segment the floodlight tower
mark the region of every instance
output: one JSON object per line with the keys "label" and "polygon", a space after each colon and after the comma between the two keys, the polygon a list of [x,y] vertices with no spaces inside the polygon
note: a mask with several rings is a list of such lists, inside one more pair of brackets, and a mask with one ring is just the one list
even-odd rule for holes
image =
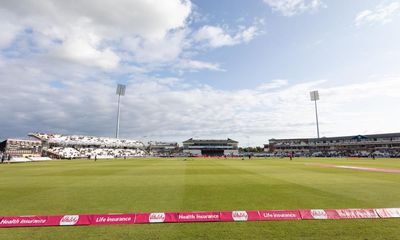
{"label": "floodlight tower", "polygon": [[119,137],[119,133],[120,117],[120,98],[125,95],[126,85],[120,84],[118,84],[117,87],[116,93],[118,96],[118,103],[117,120],[116,129],[116,133],[115,137],[117,138]]}
{"label": "floodlight tower", "polygon": [[317,102],[320,98],[319,96],[319,92],[317,91],[311,91],[310,93],[311,101],[314,101],[315,105],[316,122],[317,128],[317,137],[320,138],[319,127],[318,115]]}

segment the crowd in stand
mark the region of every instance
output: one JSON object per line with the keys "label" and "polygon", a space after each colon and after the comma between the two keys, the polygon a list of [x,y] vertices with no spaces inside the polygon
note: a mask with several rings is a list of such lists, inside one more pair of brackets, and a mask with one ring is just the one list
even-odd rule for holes
{"label": "crowd in stand", "polygon": [[360,157],[383,158],[399,158],[400,156],[400,149],[398,150],[391,149],[389,150],[379,150],[365,151],[367,150],[359,151],[325,151],[305,152],[301,151],[287,152],[276,152],[270,156],[286,156],[290,154],[297,157]]}
{"label": "crowd in stand", "polygon": [[61,158],[68,158],[66,159],[75,158],[116,158],[137,157],[141,157],[145,156],[145,151],[138,149],[125,149],[103,148],[83,148],[61,147],[53,147],[48,149],[47,148],[47,152],[53,155],[57,156]]}

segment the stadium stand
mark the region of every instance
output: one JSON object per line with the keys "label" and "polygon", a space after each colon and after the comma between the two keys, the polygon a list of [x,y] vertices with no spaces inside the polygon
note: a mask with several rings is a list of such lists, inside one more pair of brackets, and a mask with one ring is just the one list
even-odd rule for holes
{"label": "stadium stand", "polygon": [[176,142],[165,142],[155,141],[151,141],[149,142],[148,143],[148,149],[152,156],[156,156],[165,157],[175,156],[179,153],[180,149],[178,143]]}
{"label": "stadium stand", "polygon": [[146,155],[145,146],[142,142],[134,140],[101,137],[74,135],[50,134],[41,133],[32,133],[28,135],[42,141],[43,149],[43,154],[58,158],[68,159],[79,158],[103,158],[101,159],[111,158],[142,157]]}
{"label": "stadium stand", "polygon": [[75,149],[71,147],[52,147],[46,150],[51,155],[55,155],[56,157],[63,158],[76,158],[80,157],[80,152]]}
{"label": "stadium stand", "polygon": [[268,144],[264,144],[264,151],[267,152],[272,153],[276,156],[284,156],[292,153],[295,156],[329,157],[380,157],[391,158],[400,157],[400,133],[388,133],[386,134],[360,135],[355,136],[312,138],[290,139],[270,139]]}
{"label": "stadium stand", "polygon": [[14,157],[25,157],[40,156],[41,146],[41,141],[34,140],[18,139],[7,139],[1,142],[0,143],[0,152],[5,155],[7,156]]}
{"label": "stadium stand", "polygon": [[61,158],[67,158],[65,159],[74,158],[95,158],[95,157],[104,159],[111,158],[136,157],[141,157],[146,155],[144,151],[139,149],[123,149],[101,148],[82,148],[62,147],[51,147],[46,151]]}
{"label": "stadium stand", "polygon": [[229,138],[221,140],[203,139],[195,139],[191,138],[183,142],[183,153],[189,154],[191,156],[238,156],[238,142]]}
{"label": "stadium stand", "polygon": [[71,145],[92,146],[98,146],[114,148],[118,147],[122,148],[127,147],[144,148],[145,145],[142,142],[134,140],[121,139],[104,137],[85,136],[75,135],[48,134],[38,133],[31,133],[30,136],[34,137],[42,141],[46,141],[50,144],[55,144],[67,146]]}

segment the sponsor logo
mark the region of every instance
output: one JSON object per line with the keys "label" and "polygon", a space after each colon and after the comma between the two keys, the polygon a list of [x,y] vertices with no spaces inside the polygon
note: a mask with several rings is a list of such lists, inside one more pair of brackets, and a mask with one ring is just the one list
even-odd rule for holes
{"label": "sponsor logo", "polygon": [[374,210],[366,209],[343,209],[339,210],[336,210],[336,211],[341,218],[377,218],[379,217]]}
{"label": "sponsor logo", "polygon": [[267,211],[269,212],[263,212],[260,216],[268,219],[296,219],[298,217],[297,214],[288,212],[279,212]]}
{"label": "sponsor logo", "polygon": [[232,217],[234,221],[247,221],[248,219],[248,215],[246,211],[233,211],[232,213]]}
{"label": "sponsor logo", "polygon": [[12,218],[14,219],[3,219],[0,221],[0,225],[15,225],[20,223],[20,219]]}
{"label": "sponsor logo", "polygon": [[31,225],[38,224],[44,224],[48,221],[45,219],[21,219],[20,224],[33,224]]}
{"label": "sponsor logo", "polygon": [[132,221],[132,218],[130,217],[121,217],[103,216],[99,216],[101,217],[96,217],[95,220],[96,223],[107,223],[124,222],[128,222]]}
{"label": "sponsor logo", "polygon": [[336,210],[336,211],[341,218],[357,218],[357,215],[355,210],[349,209],[339,209],[341,210]]}
{"label": "sponsor logo", "polygon": [[179,220],[188,221],[213,221],[221,219],[218,213],[204,213],[200,212],[198,213],[178,213],[178,218]]}
{"label": "sponsor logo", "polygon": [[182,214],[178,214],[178,219],[187,220],[195,220],[196,218],[197,217],[193,214],[189,214],[181,213]]}
{"label": "sponsor logo", "polygon": [[165,213],[150,213],[149,218],[149,222],[152,223],[160,223],[165,221]]}
{"label": "sponsor logo", "polygon": [[311,209],[310,211],[313,218],[316,219],[328,219],[328,215],[327,214],[324,210],[320,209]]}
{"label": "sponsor logo", "polygon": [[60,221],[60,225],[63,226],[69,226],[74,225],[78,222],[79,218],[79,215],[65,215]]}
{"label": "sponsor logo", "polygon": [[46,218],[26,217],[14,217],[12,218],[7,218],[1,219],[0,224],[1,225],[39,225],[44,224],[48,221],[47,220]]}

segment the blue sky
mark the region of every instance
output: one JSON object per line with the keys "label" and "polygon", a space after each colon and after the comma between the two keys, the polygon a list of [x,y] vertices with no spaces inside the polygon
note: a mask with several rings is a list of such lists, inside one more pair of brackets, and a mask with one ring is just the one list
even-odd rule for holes
{"label": "blue sky", "polygon": [[359,1],[329,0],[205,0],[167,0],[163,1],[141,0],[123,0],[98,2],[91,0],[80,3],[51,0],[25,0],[17,2],[6,0],[0,3],[0,94],[1,109],[0,138],[21,137],[35,131],[56,133],[113,136],[116,111],[115,87],[118,82],[127,84],[127,94],[122,100],[121,137],[147,140],[167,140],[180,142],[190,137],[207,138],[232,138],[240,141],[241,145],[261,145],[271,138],[312,137],[316,136],[313,104],[309,100],[309,91],[319,89],[321,97],[320,106],[321,136],[351,135],[400,131],[398,121],[400,114],[395,110],[400,101],[400,64],[400,0],[372,0]]}
{"label": "blue sky", "polygon": [[[284,17],[270,8],[262,1],[222,1],[216,6],[215,1],[200,1],[195,3],[199,5],[208,13],[221,18],[210,18],[219,24],[227,22],[234,23],[241,18],[247,19],[249,25],[254,18],[264,19],[265,25],[259,28],[263,32],[250,43],[232,48],[222,48],[206,54],[204,59],[223,63],[223,67],[230,71],[215,74],[207,72],[205,76],[199,74],[188,76],[197,79],[204,79],[208,84],[222,88],[237,88],[254,87],[265,81],[282,78],[296,82],[317,79],[332,79],[333,84],[341,84],[351,81],[360,81],[373,74],[380,74],[397,73],[398,63],[387,56],[387,52],[398,52],[399,31],[394,31],[399,25],[394,22],[387,24],[378,24],[371,26],[357,27],[354,22],[355,15],[366,9],[373,8],[386,1],[356,1],[352,4],[348,4],[348,1],[324,1],[325,6],[318,10],[290,17]],[[371,58],[366,60],[368,53]]]}

